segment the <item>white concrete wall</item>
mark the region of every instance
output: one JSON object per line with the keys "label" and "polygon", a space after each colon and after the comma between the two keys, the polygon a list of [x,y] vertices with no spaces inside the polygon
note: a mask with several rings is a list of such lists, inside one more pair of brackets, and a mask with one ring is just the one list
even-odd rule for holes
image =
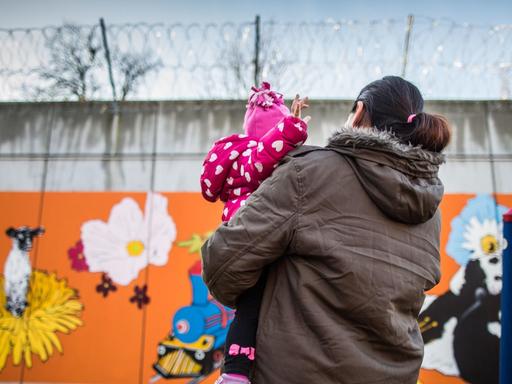
{"label": "white concrete wall", "polygon": [[[128,102],[121,105],[120,119],[117,123],[113,120],[109,103],[0,103],[0,191],[100,191],[104,190],[125,191],[143,191],[151,189],[163,191],[199,191],[198,177],[204,155],[214,140],[225,135],[241,131],[245,101],[164,101],[160,102]],[[445,114],[454,126],[453,139],[447,151],[447,162],[440,171],[447,193],[512,193],[512,102],[432,101],[427,104],[426,110]],[[331,133],[343,124],[351,106],[351,101],[312,101],[309,144],[324,145]]]}

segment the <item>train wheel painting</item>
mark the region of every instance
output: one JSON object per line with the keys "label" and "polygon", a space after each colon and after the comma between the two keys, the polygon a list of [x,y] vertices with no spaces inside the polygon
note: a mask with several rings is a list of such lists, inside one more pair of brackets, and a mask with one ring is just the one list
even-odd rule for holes
{"label": "train wheel painting", "polygon": [[234,311],[220,304],[209,295],[208,290],[201,277],[201,260],[195,262],[189,270],[189,277],[192,290],[192,303],[179,309],[174,315],[172,323],[172,329],[168,337],[159,343],[157,360],[153,367],[158,374],[151,381],[155,381],[161,378],[169,379],[184,378],[191,378],[190,384],[200,382],[221,366],[223,357],[223,350],[229,326],[234,316]]}

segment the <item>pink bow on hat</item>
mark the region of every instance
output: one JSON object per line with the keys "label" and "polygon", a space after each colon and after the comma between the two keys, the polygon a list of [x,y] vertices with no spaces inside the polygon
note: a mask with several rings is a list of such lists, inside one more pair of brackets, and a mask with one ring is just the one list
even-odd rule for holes
{"label": "pink bow on hat", "polygon": [[282,118],[287,116],[291,113],[284,103],[282,94],[272,90],[269,82],[262,82],[260,89],[252,86],[247,105],[247,110],[244,119],[244,130],[247,135],[260,138],[276,125]]}

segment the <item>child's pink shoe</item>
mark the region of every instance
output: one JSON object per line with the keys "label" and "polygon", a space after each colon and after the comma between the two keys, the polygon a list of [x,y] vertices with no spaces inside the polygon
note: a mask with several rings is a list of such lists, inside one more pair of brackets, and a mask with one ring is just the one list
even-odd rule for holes
{"label": "child's pink shoe", "polygon": [[250,382],[246,376],[234,374],[229,374],[223,373],[215,382],[215,384],[250,384]]}

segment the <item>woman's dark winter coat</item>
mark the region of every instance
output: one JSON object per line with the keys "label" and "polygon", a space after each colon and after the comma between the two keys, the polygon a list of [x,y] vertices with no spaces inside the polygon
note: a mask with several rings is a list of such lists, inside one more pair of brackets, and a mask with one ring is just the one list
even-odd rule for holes
{"label": "woman's dark winter coat", "polygon": [[440,277],[439,256],[440,218],[438,207],[443,194],[443,186],[437,175],[443,156],[399,143],[391,134],[373,129],[344,129],[333,136],[326,148],[304,146],[292,152],[250,198],[245,206],[227,223],[220,226],[202,248],[203,277],[213,296],[226,305],[234,307],[240,294],[255,284],[264,269],[268,267],[268,277],[261,309],[257,336],[256,361],[253,384],[301,384],[308,383],[337,384],[416,384],[423,353],[423,342],[416,320],[424,299],[424,292],[438,283]]}

